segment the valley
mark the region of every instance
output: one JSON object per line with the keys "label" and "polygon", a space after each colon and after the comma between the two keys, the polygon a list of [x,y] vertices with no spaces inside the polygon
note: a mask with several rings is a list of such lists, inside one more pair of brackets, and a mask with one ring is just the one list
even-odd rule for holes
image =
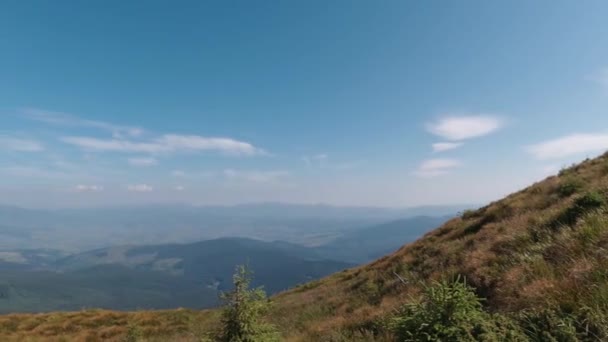
{"label": "valley", "polygon": [[[325,208],[325,215],[314,208],[298,208],[295,213],[274,217],[266,210],[247,208],[246,213],[236,215],[253,221],[252,225],[258,227],[260,216],[267,222],[288,220],[306,224],[299,230],[306,230],[313,220],[311,216],[319,217],[315,221],[339,237],[318,246],[308,246],[282,241],[264,241],[241,237],[226,237],[196,242],[147,245],[120,245],[73,253],[64,250],[42,249],[8,250],[0,251],[0,313],[63,311],[97,308],[119,310],[188,308],[197,309],[217,306],[219,293],[230,288],[235,265],[246,264],[256,271],[253,286],[263,286],[268,293],[274,294],[293,287],[372,260],[378,256],[387,254],[399,247],[402,241],[412,241],[447,219],[447,217],[417,216],[362,228],[354,228],[355,224],[345,218],[350,209],[346,208],[337,209]],[[393,212],[374,209],[360,220],[366,222],[392,218]],[[10,217],[14,224],[36,224],[32,213],[25,215]],[[71,234],[72,241],[84,241]],[[179,235],[179,227],[169,230]],[[130,216],[123,215],[136,221],[138,215]],[[116,228],[104,230],[113,234]],[[138,209],[149,213],[152,209]],[[104,236],[103,241],[112,240]],[[85,218],[89,214],[79,214]]]}

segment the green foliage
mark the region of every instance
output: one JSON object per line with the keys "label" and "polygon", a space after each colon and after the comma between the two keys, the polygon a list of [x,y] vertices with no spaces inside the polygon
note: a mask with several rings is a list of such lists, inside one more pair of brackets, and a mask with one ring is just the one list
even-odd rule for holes
{"label": "green foliage", "polygon": [[572,195],[578,192],[584,187],[584,183],[581,179],[573,177],[570,177],[560,184],[557,190],[560,197],[567,197]]}
{"label": "green foliage", "polygon": [[578,165],[574,163],[569,166],[564,167],[559,171],[558,176],[562,177],[565,176],[566,176],[576,171],[577,166]]}
{"label": "green foliage", "polygon": [[578,341],[577,337],[576,328],[572,318],[565,315],[560,315],[556,310],[545,310],[539,311],[524,312],[519,315],[518,319],[525,333],[531,341],[563,342],[574,342]]}
{"label": "green foliage", "polygon": [[597,341],[604,341],[608,340],[608,317],[605,311],[598,308],[583,307],[570,314],[559,309],[529,310],[520,313],[516,318],[529,340],[535,341],[560,342]]}
{"label": "green foliage", "polygon": [[463,212],[461,217],[462,217],[463,220],[467,220],[475,217],[478,215],[477,211],[469,209]]}
{"label": "green foliage", "polygon": [[554,228],[558,227],[560,225],[574,225],[578,219],[591,210],[600,208],[606,206],[606,199],[604,195],[595,191],[591,191],[576,200],[573,205],[560,214],[552,224]]}
{"label": "green foliage", "polygon": [[483,309],[482,300],[475,295],[474,290],[458,279],[453,282],[438,282],[424,288],[422,299],[404,306],[395,318],[388,324],[388,328],[394,333],[398,341],[435,341],[516,341],[565,342],[608,341],[608,314],[606,308],[607,303],[593,308],[583,306],[569,311],[563,308],[548,308],[541,310],[528,310],[513,315],[491,314]]}
{"label": "green foliage", "polygon": [[123,341],[126,342],[138,342],[142,341],[143,337],[143,334],[141,330],[138,325],[131,323],[133,324],[129,324],[127,331],[127,333]]}
{"label": "green foliage", "polygon": [[481,299],[477,297],[472,288],[458,278],[455,282],[442,281],[424,288],[423,298],[419,301],[405,305],[392,323],[392,329],[399,341],[491,341],[505,339],[508,335],[511,340],[517,341],[521,334],[511,328],[511,323],[503,319],[495,319],[483,310]]}
{"label": "green foliage", "polygon": [[234,289],[230,292],[224,293],[220,296],[226,303],[222,317],[222,329],[217,340],[220,342],[263,342],[278,341],[278,334],[273,326],[262,321],[261,316],[267,312],[269,305],[265,292],[260,288],[250,289],[251,277],[251,273],[246,266],[241,265],[236,267],[235,273],[233,277]]}

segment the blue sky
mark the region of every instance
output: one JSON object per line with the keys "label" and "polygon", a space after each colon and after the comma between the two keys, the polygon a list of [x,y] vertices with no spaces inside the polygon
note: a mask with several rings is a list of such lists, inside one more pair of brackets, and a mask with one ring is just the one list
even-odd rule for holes
{"label": "blue sky", "polygon": [[38,207],[86,206],[178,202],[200,204],[225,204],[266,201],[352,205],[397,206],[483,202],[496,199],[559,170],[563,166],[608,149],[608,22],[606,1],[458,1],[224,1],[139,1],[6,1],[0,11],[0,188],[4,204]]}

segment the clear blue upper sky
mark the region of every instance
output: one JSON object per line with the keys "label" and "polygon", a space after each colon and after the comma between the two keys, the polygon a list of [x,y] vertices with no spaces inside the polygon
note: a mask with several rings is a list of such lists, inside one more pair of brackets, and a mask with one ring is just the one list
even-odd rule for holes
{"label": "clear blue upper sky", "polygon": [[28,206],[63,206],[161,202],[222,203],[270,201],[391,206],[454,203],[478,203],[497,198],[558,170],[561,166],[608,149],[608,1],[598,1],[138,1],[13,1],[0,4],[0,188],[4,203]]}

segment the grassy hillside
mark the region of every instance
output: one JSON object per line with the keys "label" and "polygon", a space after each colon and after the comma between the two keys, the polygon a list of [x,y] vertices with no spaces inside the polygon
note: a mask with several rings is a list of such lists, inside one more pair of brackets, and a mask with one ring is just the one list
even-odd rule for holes
{"label": "grassy hillside", "polygon": [[[280,327],[288,327],[288,335],[296,340],[305,340],[334,331],[369,326],[419,294],[423,283],[463,275],[485,301],[489,311],[514,312],[525,309],[556,307],[566,311],[592,307],[605,314],[608,309],[608,154],[561,171],[558,176],[554,176],[477,210],[465,212],[461,217],[455,218],[411,244],[405,246],[395,253],[364,266],[333,275],[321,281],[278,295],[275,299],[278,304],[275,319]],[[406,285],[396,275],[404,279]]]}
{"label": "grassy hillside", "polygon": [[[418,298],[423,287],[433,281],[463,276],[476,289],[477,295],[486,298],[485,309],[493,313],[507,314],[536,309],[554,309],[561,313],[591,312],[582,324],[608,324],[608,191],[608,154],[564,170],[554,176],[477,210],[467,212],[390,255],[364,266],[340,272],[319,281],[311,282],[275,296],[273,310],[267,318],[280,328],[286,341],[355,341],[358,335],[360,340],[388,340],[377,327],[399,307]],[[57,329],[55,336],[62,333],[61,329],[47,327],[55,320],[66,326],[95,333],[84,324],[74,325],[66,324],[68,316],[0,316],[0,327],[10,325],[15,328],[5,334],[6,338],[18,336],[42,336],[37,329]],[[209,329],[217,319],[216,312],[206,312],[196,319],[203,329]],[[129,313],[130,320],[145,314],[161,321],[166,313]],[[106,328],[125,329],[126,325],[108,324]],[[151,328],[143,335],[158,336]],[[35,318],[44,323],[23,323]],[[82,314],[72,314],[72,320],[79,320]]]}

